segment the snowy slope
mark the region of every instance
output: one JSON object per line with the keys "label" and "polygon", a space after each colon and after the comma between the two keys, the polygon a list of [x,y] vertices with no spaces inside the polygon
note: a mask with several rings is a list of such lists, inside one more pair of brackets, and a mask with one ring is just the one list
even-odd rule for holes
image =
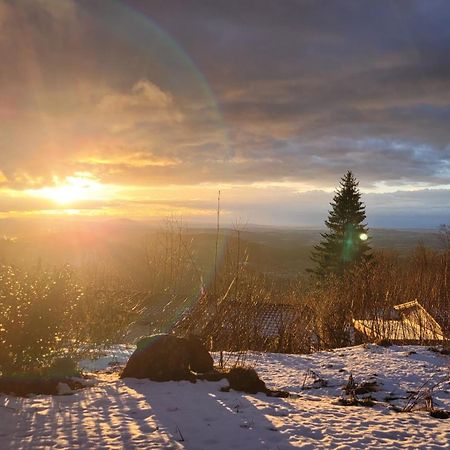
{"label": "snowy slope", "polygon": [[[450,448],[450,420],[434,419],[426,412],[398,413],[390,409],[385,397],[405,397],[423,384],[442,383],[433,395],[437,407],[450,410],[450,385],[448,381],[450,358],[419,347],[381,347],[369,345],[307,355],[251,354],[248,358],[269,386],[287,390],[298,395],[288,399],[269,398],[262,394],[254,395],[218,391],[227,382],[180,382],[158,383],[142,380],[117,380],[117,373],[98,373],[96,386],[68,396],[38,396],[26,399],[0,396],[0,449],[23,448],[31,449],[46,448],[189,449],[194,450],[265,449],[284,450],[296,448]],[[377,401],[373,408],[340,406],[335,403],[351,372],[356,382],[376,381],[380,390],[371,394]],[[89,364],[90,370],[104,368],[111,359],[111,355]],[[124,361],[131,349],[119,348],[114,351],[115,360]],[[400,398],[392,402],[402,407],[407,400]],[[318,377],[325,381],[314,381]]]}

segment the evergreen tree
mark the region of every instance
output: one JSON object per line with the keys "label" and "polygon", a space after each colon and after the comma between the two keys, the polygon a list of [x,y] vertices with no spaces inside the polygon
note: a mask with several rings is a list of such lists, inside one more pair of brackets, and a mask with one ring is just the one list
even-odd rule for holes
{"label": "evergreen tree", "polygon": [[363,222],[366,218],[365,206],[361,201],[361,195],[358,188],[359,183],[349,170],[340,181],[340,186],[334,196],[328,218],[325,222],[328,231],[321,234],[323,240],[313,248],[312,259],[316,264],[316,268],[311,271],[320,276],[325,276],[332,273],[340,275],[354,264],[369,259],[371,248],[369,244],[367,225]]}

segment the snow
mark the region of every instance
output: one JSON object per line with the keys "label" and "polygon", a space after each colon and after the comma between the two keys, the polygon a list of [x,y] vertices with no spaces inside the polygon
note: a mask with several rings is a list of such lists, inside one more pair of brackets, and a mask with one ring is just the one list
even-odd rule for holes
{"label": "snow", "polygon": [[[84,361],[89,370],[103,370],[95,374],[97,382],[91,387],[71,395],[22,398],[0,395],[0,449],[76,448],[115,449],[188,449],[194,450],[265,449],[284,450],[298,448],[316,449],[321,448],[450,448],[450,420],[434,419],[425,410],[397,414],[384,399],[388,396],[400,398],[392,402],[401,407],[405,405],[408,393],[426,385],[441,383],[433,395],[436,407],[450,410],[449,357],[415,346],[386,348],[372,345],[339,349],[307,355],[293,355],[250,353],[246,362],[254,366],[270,387],[287,390],[296,395],[287,399],[220,391],[226,382],[178,382],[158,383],[145,380],[118,380],[116,363],[125,362],[132,349],[128,347],[117,347],[94,362]],[[370,394],[377,400],[374,407],[342,406],[335,404],[351,372],[356,382],[376,381],[380,389]]]}

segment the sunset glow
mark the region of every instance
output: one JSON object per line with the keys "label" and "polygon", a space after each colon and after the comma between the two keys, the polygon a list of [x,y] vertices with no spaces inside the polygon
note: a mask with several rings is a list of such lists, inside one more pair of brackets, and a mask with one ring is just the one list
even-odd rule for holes
{"label": "sunset glow", "polygon": [[30,190],[26,193],[33,197],[38,197],[51,200],[57,204],[62,205],[69,205],[78,202],[90,200],[105,200],[108,196],[108,191],[106,187],[99,182],[86,175],[78,176],[67,177],[63,182],[59,183],[57,179],[55,179],[55,185],[50,187],[45,187],[38,189]]}
{"label": "sunset glow", "polygon": [[[168,2],[147,2],[139,0],[103,2],[45,0],[33,2],[0,2],[0,54],[3,61],[0,95],[0,217],[67,215],[151,219],[180,214],[187,220],[215,222],[217,192],[222,191],[222,216],[228,220],[274,225],[321,226],[337,179],[350,168],[357,175],[370,215],[370,222],[376,226],[411,226],[411,211],[415,210],[415,223],[432,227],[447,220],[450,183],[448,165],[448,115],[450,99],[446,63],[448,36],[448,12],[443,5],[432,19],[423,8],[413,6],[407,17],[390,4],[362,7],[356,1],[351,13],[344,13],[338,1],[325,8],[321,2],[295,2],[281,9],[276,2],[258,11],[237,1],[226,8],[212,4],[197,11],[170,6]],[[417,58],[417,54],[430,55],[431,59]]]}

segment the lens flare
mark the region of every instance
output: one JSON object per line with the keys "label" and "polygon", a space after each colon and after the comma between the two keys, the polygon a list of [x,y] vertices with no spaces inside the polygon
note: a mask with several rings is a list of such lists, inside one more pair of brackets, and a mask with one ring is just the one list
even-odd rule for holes
{"label": "lens flare", "polygon": [[366,233],[362,233],[359,235],[359,239],[362,241],[366,241],[368,239],[368,235]]}

